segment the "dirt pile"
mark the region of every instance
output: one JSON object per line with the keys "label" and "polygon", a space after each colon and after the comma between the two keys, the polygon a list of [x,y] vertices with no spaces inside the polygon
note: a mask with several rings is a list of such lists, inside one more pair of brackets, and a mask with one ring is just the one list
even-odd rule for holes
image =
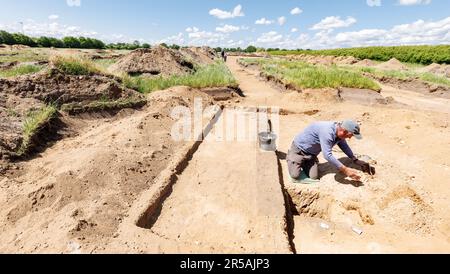
{"label": "dirt pile", "polygon": [[219,57],[215,50],[209,47],[191,47],[187,48],[183,48],[179,50],[185,57],[186,55],[187,60],[192,60],[192,62],[197,64],[200,65],[208,65],[214,63]]}
{"label": "dirt pile", "polygon": [[369,67],[376,66],[376,63],[374,61],[367,59],[363,59],[365,60],[362,60],[354,64],[356,66],[365,67]]}
{"label": "dirt pile", "polygon": [[123,57],[115,64],[110,68],[112,71],[123,72],[133,75],[158,76],[166,77],[174,75],[184,75],[192,72],[194,67],[193,63],[187,60],[185,56],[178,51],[160,46],[149,49],[139,49],[134,51]]}
{"label": "dirt pile", "polygon": [[339,56],[334,59],[334,63],[338,65],[352,65],[358,63],[360,60],[352,56]]}
{"label": "dirt pile", "polygon": [[99,75],[89,76],[78,76],[65,74],[57,69],[54,68],[37,74],[23,76],[13,79],[0,79],[0,88],[2,94],[11,95],[15,95],[21,98],[32,98],[47,103],[55,103],[59,105],[76,102],[83,103],[88,103],[99,100],[115,100],[123,98],[138,97],[141,95],[133,90],[124,88],[117,80],[104,76]]}
{"label": "dirt pile", "polygon": [[407,71],[408,69],[408,67],[407,67],[400,62],[400,61],[395,58],[392,58],[392,59],[384,63],[382,63],[376,66],[376,68],[386,70],[392,70]]}
{"label": "dirt pile", "polygon": [[21,98],[17,96],[8,94],[0,93],[0,174],[6,167],[6,163],[11,155],[11,153],[18,150],[22,141],[22,125],[28,113],[33,110],[42,108],[44,104],[38,100],[31,98]]}
{"label": "dirt pile", "polygon": [[450,78],[450,65],[442,65],[434,63],[430,65],[419,70],[419,72],[425,72],[437,74],[445,76]]}
{"label": "dirt pile", "polygon": [[22,126],[30,112],[39,110],[48,104],[54,104],[63,108],[69,112],[73,109],[81,109],[88,108],[93,111],[96,105],[99,110],[112,110],[118,107],[117,102],[126,102],[125,107],[141,106],[145,101],[144,97],[140,94],[133,90],[124,88],[119,82],[114,79],[104,76],[99,75],[91,76],[81,76],[67,75],[56,69],[50,69],[50,71],[46,71],[37,74],[18,77],[14,79],[0,79],[0,159],[3,163],[3,169],[12,156],[14,156],[22,142],[23,136]]}
{"label": "dirt pile", "polygon": [[324,65],[329,66],[334,64],[339,65],[352,65],[358,62],[360,60],[356,58],[351,56],[325,56],[321,55],[317,56],[304,54],[299,54],[301,55],[288,56],[287,58],[290,60],[297,60],[306,62],[311,64],[318,65]]}

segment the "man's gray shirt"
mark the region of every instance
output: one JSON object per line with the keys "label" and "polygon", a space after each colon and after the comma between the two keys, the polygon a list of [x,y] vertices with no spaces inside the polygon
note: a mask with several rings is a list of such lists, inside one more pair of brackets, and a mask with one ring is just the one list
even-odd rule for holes
{"label": "man's gray shirt", "polygon": [[342,140],[337,137],[337,128],[338,124],[335,122],[316,122],[306,128],[303,132],[296,136],[294,140],[294,144],[300,149],[307,154],[318,156],[322,151],[326,160],[334,165],[339,169],[344,166],[341,162],[334,157],[332,153],[332,148],[337,144],[340,148],[349,158],[354,159],[354,155],[351,149],[345,140]]}

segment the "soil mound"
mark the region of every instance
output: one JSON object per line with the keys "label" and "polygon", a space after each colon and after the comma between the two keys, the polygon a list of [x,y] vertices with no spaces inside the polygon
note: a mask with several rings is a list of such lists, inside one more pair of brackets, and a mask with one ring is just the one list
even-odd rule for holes
{"label": "soil mound", "polygon": [[376,63],[374,61],[367,59],[363,59],[365,60],[360,61],[355,64],[355,66],[368,67],[376,66]]}
{"label": "soil mound", "polygon": [[409,69],[398,60],[394,58],[393,58],[387,62],[377,65],[377,68],[385,70],[396,70],[405,71]]}
{"label": "soil mound", "polygon": [[197,64],[200,65],[208,65],[214,63],[219,57],[215,51],[215,50],[209,47],[190,47],[188,48],[184,48],[180,49],[180,51],[188,60],[192,60],[192,62]]}
{"label": "soil mound", "polygon": [[442,65],[434,63],[430,65],[419,70],[421,72],[425,72],[437,74],[442,75],[448,77],[450,77],[450,65]]}
{"label": "soil mound", "polygon": [[13,79],[0,79],[0,89],[3,93],[17,96],[21,98],[31,98],[48,103],[55,103],[59,105],[76,102],[87,103],[98,100],[114,100],[136,96],[141,96],[136,91],[124,88],[119,82],[114,79],[104,76],[97,75],[91,76],[83,76],[67,75],[57,69],[54,68],[49,71],[32,75],[23,76]]}
{"label": "soil mound", "polygon": [[359,62],[360,61],[356,58],[352,56],[339,56],[334,59],[334,63],[340,65],[352,65]]}
{"label": "soil mound", "polygon": [[79,108],[83,108],[97,102],[103,102],[100,105],[105,108],[110,106],[104,106],[109,102],[137,102],[144,101],[144,97],[136,91],[122,87],[121,83],[114,79],[99,75],[91,76],[81,76],[67,75],[58,70],[53,68],[48,71],[32,75],[23,76],[13,79],[0,79],[0,162],[9,160],[10,156],[16,153],[22,142],[22,126],[27,117],[30,112],[40,109],[46,105],[52,103],[59,106],[66,105],[75,105]]}
{"label": "soil mound", "polygon": [[158,76],[166,77],[174,75],[184,75],[192,72],[194,67],[193,63],[187,60],[185,56],[178,51],[159,46],[149,49],[138,49],[121,58],[116,64],[111,67],[111,71],[124,72],[133,75]]}

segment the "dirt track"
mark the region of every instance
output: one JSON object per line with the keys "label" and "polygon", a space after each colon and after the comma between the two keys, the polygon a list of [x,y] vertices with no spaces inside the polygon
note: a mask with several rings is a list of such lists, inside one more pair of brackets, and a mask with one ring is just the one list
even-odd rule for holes
{"label": "dirt track", "polygon": [[[254,142],[204,141],[190,159],[180,159],[187,167],[178,171],[169,168],[180,153],[194,144],[173,142],[168,135],[173,121],[167,116],[175,105],[191,105],[193,96],[203,96],[211,105],[211,98],[196,92],[177,89],[152,95],[156,103],[140,111],[98,121],[87,122],[76,137],[62,141],[8,176],[0,178],[1,196],[0,221],[1,252],[26,253],[62,252],[67,253],[178,253],[237,253],[287,253],[295,249],[298,253],[361,252],[448,252],[450,248],[449,182],[450,174],[450,141],[448,101],[440,101],[438,111],[430,111],[433,101],[412,93],[386,89],[386,94],[408,106],[401,108],[396,105],[365,105],[350,101],[339,102],[331,92],[310,91],[307,95],[296,92],[282,92],[258,78],[258,72],[242,69],[231,56],[228,63],[246,97],[241,99],[238,106],[279,106],[288,114],[280,117],[279,159],[272,153],[260,153]],[[361,121],[365,140],[358,142],[352,140],[351,145],[358,154],[367,154],[377,160],[377,175],[361,186],[336,175],[337,171],[322,161],[321,170],[325,175],[317,186],[303,186],[290,183],[283,158],[294,136],[311,122],[319,120],[339,120],[353,117]],[[293,216],[286,215],[282,183],[292,197]],[[153,206],[161,210],[152,211],[153,222],[147,219],[144,227],[137,226],[144,211]],[[175,185],[167,193],[157,184],[166,177]],[[362,235],[357,235],[349,229],[353,224],[364,231]],[[154,193],[164,193],[164,204],[159,198],[153,201]],[[325,221],[331,228],[325,231],[318,226]],[[292,228],[287,227],[292,220],[296,225]]]}

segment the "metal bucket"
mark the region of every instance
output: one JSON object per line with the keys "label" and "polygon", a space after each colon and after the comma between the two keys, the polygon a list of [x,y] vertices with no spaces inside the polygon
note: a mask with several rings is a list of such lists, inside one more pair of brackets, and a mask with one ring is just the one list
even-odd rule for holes
{"label": "metal bucket", "polygon": [[259,134],[259,144],[261,149],[265,151],[276,151],[277,149],[276,143],[277,139],[277,135],[273,133],[269,132],[264,132]]}

